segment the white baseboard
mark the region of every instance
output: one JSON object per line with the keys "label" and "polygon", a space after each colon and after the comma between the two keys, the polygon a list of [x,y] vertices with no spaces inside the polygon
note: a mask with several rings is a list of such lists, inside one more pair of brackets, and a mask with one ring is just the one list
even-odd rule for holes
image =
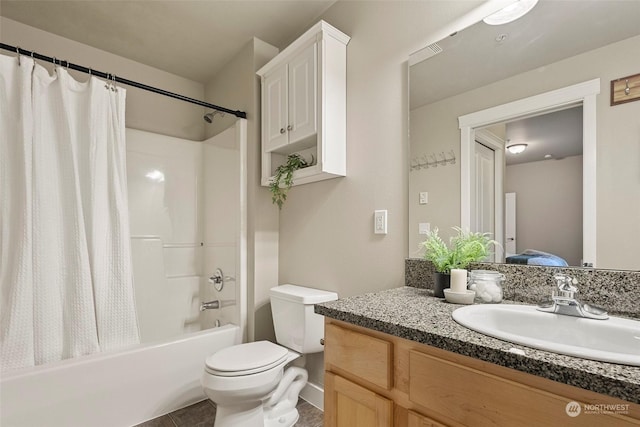
{"label": "white baseboard", "polygon": [[315,384],[311,383],[307,383],[301,391],[299,396],[303,399],[319,409],[324,411],[324,392],[323,388]]}

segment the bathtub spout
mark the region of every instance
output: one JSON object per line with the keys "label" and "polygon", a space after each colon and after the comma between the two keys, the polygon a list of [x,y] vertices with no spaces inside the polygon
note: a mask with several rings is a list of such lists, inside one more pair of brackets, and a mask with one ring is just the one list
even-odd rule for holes
{"label": "bathtub spout", "polygon": [[210,309],[219,309],[220,307],[220,301],[218,300],[214,300],[207,302],[203,302],[200,307],[200,312]]}
{"label": "bathtub spout", "polygon": [[200,311],[204,311],[210,309],[218,309],[236,305],[235,300],[211,300],[213,301],[205,302],[201,303],[200,310]]}

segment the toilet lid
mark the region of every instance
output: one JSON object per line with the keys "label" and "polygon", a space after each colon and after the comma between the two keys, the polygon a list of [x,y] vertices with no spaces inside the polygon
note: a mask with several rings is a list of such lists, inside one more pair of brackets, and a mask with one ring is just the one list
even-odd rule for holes
{"label": "toilet lid", "polygon": [[206,367],[209,372],[216,375],[225,376],[229,376],[246,375],[265,371],[283,362],[286,358],[288,353],[288,349],[268,341],[259,341],[255,342],[237,345],[223,349],[206,358]]}

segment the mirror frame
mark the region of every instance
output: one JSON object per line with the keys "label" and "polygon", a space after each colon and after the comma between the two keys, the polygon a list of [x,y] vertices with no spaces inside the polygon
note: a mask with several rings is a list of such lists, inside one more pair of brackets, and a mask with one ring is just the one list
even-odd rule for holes
{"label": "mirror frame", "polygon": [[[461,196],[461,228],[470,230],[473,206],[471,200],[475,174],[475,165],[471,160],[475,157],[475,129],[501,122],[563,109],[571,106],[583,105],[583,170],[594,173],[583,173],[583,266],[596,267],[596,124],[596,97],[600,92],[600,79],[598,78],[563,88],[482,110],[459,117],[460,138]],[[496,240],[504,246],[503,229],[496,224]],[[501,212],[503,204],[500,197],[496,197],[496,213]]]}

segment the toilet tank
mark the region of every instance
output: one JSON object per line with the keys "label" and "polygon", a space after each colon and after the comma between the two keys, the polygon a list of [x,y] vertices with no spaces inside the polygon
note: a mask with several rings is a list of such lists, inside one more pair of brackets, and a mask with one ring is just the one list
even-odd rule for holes
{"label": "toilet tank", "polygon": [[336,300],[338,297],[337,293],[288,284],[270,288],[270,297],[276,340],[280,344],[301,354],[323,352],[323,347],[320,342],[324,335],[324,317],[315,313],[313,304]]}

